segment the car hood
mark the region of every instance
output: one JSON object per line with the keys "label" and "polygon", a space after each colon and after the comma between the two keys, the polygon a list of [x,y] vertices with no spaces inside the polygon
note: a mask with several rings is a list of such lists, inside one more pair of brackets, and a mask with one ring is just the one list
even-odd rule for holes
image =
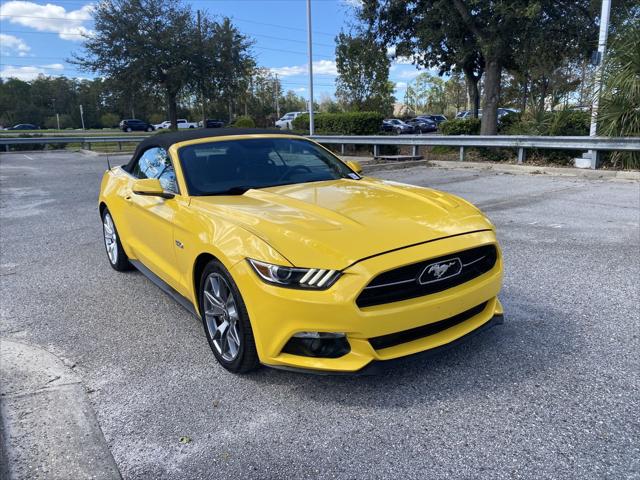
{"label": "car hood", "polygon": [[343,269],[361,259],[392,250],[453,235],[494,228],[479,210],[460,198],[439,191],[368,178],[357,180],[346,179],[290,185],[250,190],[238,196],[193,197],[192,206],[240,225],[266,241],[295,266]]}

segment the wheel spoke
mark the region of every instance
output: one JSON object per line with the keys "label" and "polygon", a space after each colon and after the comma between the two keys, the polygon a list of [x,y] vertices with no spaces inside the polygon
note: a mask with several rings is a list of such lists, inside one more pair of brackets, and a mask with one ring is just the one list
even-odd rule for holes
{"label": "wheel spoke", "polygon": [[209,303],[209,307],[205,309],[205,313],[213,315],[222,315],[225,313],[225,309],[222,303],[211,293],[205,290],[204,292],[206,299]]}
{"label": "wheel spoke", "polygon": [[229,332],[228,334],[238,347],[240,344],[240,340],[237,328],[237,324],[235,323],[229,328]]}
{"label": "wheel spoke", "polygon": [[204,302],[204,314],[207,331],[215,351],[226,361],[233,361],[239,354],[241,343],[237,322],[239,320],[237,306],[234,295],[226,278],[218,273],[211,273],[205,281],[203,292]]}
{"label": "wheel spoke", "polygon": [[216,330],[215,334],[218,338],[222,339],[226,337],[227,330],[229,326],[229,322],[225,320],[216,326]]}

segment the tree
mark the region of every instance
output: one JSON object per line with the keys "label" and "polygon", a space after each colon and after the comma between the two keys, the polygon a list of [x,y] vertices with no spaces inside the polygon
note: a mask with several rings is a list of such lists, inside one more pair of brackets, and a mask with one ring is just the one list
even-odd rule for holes
{"label": "tree", "polygon": [[359,17],[382,42],[395,45],[395,52],[398,57],[408,59],[416,66],[437,70],[440,76],[456,71],[463,72],[473,115],[477,117],[480,99],[479,85],[484,72],[485,64],[479,46],[467,28],[452,12],[450,2],[442,0],[417,0],[400,2],[389,0],[363,0],[362,7],[359,11]]}
{"label": "tree", "polygon": [[246,94],[250,87],[251,77],[254,72],[256,64],[254,59],[250,53],[250,48],[253,43],[249,38],[245,36],[231,23],[230,19],[225,17],[221,23],[207,21],[206,51],[201,52],[201,56],[206,57],[208,51],[215,53],[208,68],[202,70],[200,82],[204,84],[208,83],[211,87],[208,93],[221,100],[228,109],[229,121],[233,119],[234,100]]}
{"label": "tree", "polygon": [[[640,48],[640,18],[633,18],[612,41],[608,58],[606,59],[602,90],[596,93],[601,96],[598,117],[598,134],[612,136],[640,136]],[[640,168],[640,152],[614,152],[611,157],[614,163],[621,163],[626,168]]]}
{"label": "tree", "polygon": [[393,87],[389,82],[390,61],[385,48],[370,35],[363,33],[356,35],[349,35],[341,32],[336,38],[336,64],[338,75],[336,82],[336,98],[348,109],[359,111],[378,111],[385,114],[390,114],[393,109]]}
{"label": "tree", "polygon": [[497,134],[497,109],[499,105],[501,81],[504,69],[514,68],[524,43],[531,40],[534,31],[536,43],[552,52],[551,46],[575,43],[575,38],[585,35],[590,38],[594,23],[589,10],[591,0],[577,0],[570,2],[559,2],[552,0],[409,0],[402,2],[390,0],[363,0],[361,18],[375,28],[384,38],[398,43],[398,54],[410,56],[414,62],[426,66],[438,68],[442,74],[454,68],[465,73],[468,84],[472,84],[484,74],[483,109],[481,133],[486,135]]}
{"label": "tree", "polygon": [[176,0],[107,0],[96,4],[94,12],[95,35],[85,38],[84,47],[86,52],[84,56],[75,55],[74,62],[83,69],[131,83],[147,83],[162,90],[165,96],[170,120],[173,128],[177,128],[177,98],[180,92],[188,83],[194,71],[194,39],[196,32],[191,11]]}

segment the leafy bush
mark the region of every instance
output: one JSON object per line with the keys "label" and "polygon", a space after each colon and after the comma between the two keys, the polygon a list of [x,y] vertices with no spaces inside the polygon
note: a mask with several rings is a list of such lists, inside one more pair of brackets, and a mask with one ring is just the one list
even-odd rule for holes
{"label": "leafy bush", "polygon": [[581,111],[562,110],[555,112],[549,112],[545,114],[543,122],[543,135],[556,136],[580,136],[589,134],[590,118],[590,113]]}
{"label": "leafy bush", "polygon": [[253,119],[251,117],[247,116],[241,116],[237,118],[233,124],[234,127],[239,128],[255,128],[255,123]]}
{"label": "leafy bush", "polygon": [[[379,134],[382,122],[384,118],[382,114],[374,112],[346,112],[344,113],[319,113],[314,115],[314,121],[315,133],[320,134],[351,135],[374,135]],[[293,126],[294,130],[309,133],[309,115],[305,114],[297,117],[293,122]]]}
{"label": "leafy bush", "polygon": [[[60,128],[64,129],[72,127],[73,123],[71,116],[68,114],[59,114]],[[44,124],[45,128],[50,129],[58,129],[58,118],[55,116],[51,116],[44,119]]]}
{"label": "leafy bush", "polygon": [[470,118],[472,119],[455,119],[442,122],[439,127],[440,132],[444,135],[478,135],[480,132],[480,126],[481,122],[480,119]]}
{"label": "leafy bush", "polygon": [[111,113],[106,113],[100,116],[100,122],[102,126],[103,127],[110,128],[119,126],[119,116],[115,114]]}
{"label": "leafy bush", "polygon": [[[640,50],[638,46],[640,42],[640,19],[636,18],[626,25],[614,38],[606,61],[599,116],[599,134],[609,136],[628,136],[635,137],[640,136]],[[609,157],[614,166],[620,165],[624,168],[640,168],[640,152],[612,152]]]}

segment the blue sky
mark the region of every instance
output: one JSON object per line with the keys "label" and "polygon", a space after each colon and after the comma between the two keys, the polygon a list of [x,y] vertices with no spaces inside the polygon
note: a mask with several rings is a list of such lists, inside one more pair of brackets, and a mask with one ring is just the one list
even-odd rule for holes
{"label": "blue sky", "polygon": [[[91,17],[91,3],[83,0],[19,1],[0,1],[0,76],[6,78],[12,76],[28,80],[40,73],[81,77],[92,77],[64,61],[73,53],[82,50],[81,32],[90,32],[93,24]],[[254,52],[260,66],[267,67],[278,73],[284,88],[307,98],[307,66],[306,0],[195,0],[190,3],[193,9],[205,10],[211,15],[230,16],[241,31],[255,40]],[[334,38],[342,29],[348,30],[353,18],[352,4],[358,0],[312,0],[314,60],[314,92],[316,100],[323,95],[333,95],[335,78]],[[401,61],[393,64],[390,77],[397,85],[396,97],[402,101],[406,85],[419,73],[413,66]]]}

